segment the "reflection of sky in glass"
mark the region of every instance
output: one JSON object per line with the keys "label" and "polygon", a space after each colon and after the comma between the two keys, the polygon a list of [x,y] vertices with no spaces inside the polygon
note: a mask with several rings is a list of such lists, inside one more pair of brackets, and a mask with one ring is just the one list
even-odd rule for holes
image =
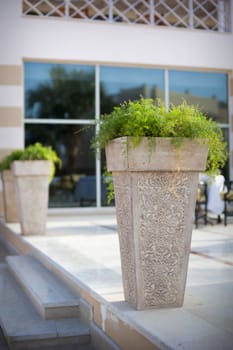
{"label": "reflection of sky in glass", "polygon": [[95,104],[95,85],[95,66],[91,65],[65,64],[49,63],[27,62],[24,64],[25,88],[25,114],[26,118],[67,118],[71,119],[84,118],[94,118]]}
{"label": "reflection of sky in glass", "polygon": [[169,90],[172,91],[184,94],[188,91],[190,95],[196,96],[200,96],[209,98],[216,97],[220,101],[227,102],[227,74],[208,72],[203,72],[181,71],[174,71],[170,70],[169,73]]}
{"label": "reflection of sky in glass", "polygon": [[164,71],[159,69],[142,68],[120,67],[101,67],[100,72],[100,79],[103,84],[105,89],[107,93],[111,95],[119,93],[121,89],[132,89],[144,85],[150,86],[151,87],[156,86],[163,90],[164,90]]}
{"label": "reflection of sky in glass", "polygon": [[25,62],[24,66],[25,86],[26,90],[33,89],[35,89],[38,85],[39,84],[44,83],[48,83],[51,81],[50,72],[52,68],[57,67],[62,67],[68,72],[75,71],[73,70],[79,71],[83,71],[87,73],[91,73],[91,71],[94,75],[94,66],[85,65],[69,64],[63,64],[47,63],[29,62]]}

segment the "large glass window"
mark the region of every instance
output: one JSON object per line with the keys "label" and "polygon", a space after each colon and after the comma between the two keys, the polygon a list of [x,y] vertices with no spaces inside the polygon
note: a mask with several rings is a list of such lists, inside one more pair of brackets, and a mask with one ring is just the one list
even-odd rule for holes
{"label": "large glass window", "polygon": [[[24,67],[25,79],[25,146],[37,142],[47,145],[51,145],[62,159],[62,168],[56,170],[56,174],[50,186],[50,207],[107,206],[107,196],[105,178],[106,164],[104,151],[100,157],[96,157],[95,152],[90,148],[91,140],[95,133],[95,121],[99,119],[100,114],[110,113],[114,107],[127,100],[137,99],[141,96],[157,99],[158,98],[167,103],[180,104],[184,98],[188,103],[197,105],[210,117],[219,122],[223,129],[225,138],[228,142],[229,125],[228,118],[228,79],[227,74],[222,73],[167,70],[165,80],[165,70],[152,68],[101,66],[74,64],[63,64],[26,62]],[[228,178],[228,164],[224,170],[224,176]]]}
{"label": "large glass window", "polygon": [[94,66],[66,64],[40,63],[30,62],[26,62],[24,67],[25,71],[25,114],[26,118],[63,119],[93,119],[95,116],[95,107],[94,103],[95,99],[95,70]]}
{"label": "large glass window", "polygon": [[24,66],[25,80],[25,116],[26,120],[25,133],[25,145],[37,142],[40,142],[46,145],[50,145],[55,149],[62,160],[62,168],[57,170],[54,178],[50,186],[50,207],[96,206],[96,164],[94,152],[90,150],[90,141],[95,132],[94,124],[95,114],[95,67],[90,65],[61,64],[49,63],[26,62]]}
{"label": "large glass window", "polygon": [[63,207],[96,206],[96,181],[95,158],[95,153],[90,148],[90,141],[94,134],[94,126],[86,125],[62,125],[30,124],[26,124],[25,131],[25,137],[26,145],[31,143],[40,142],[45,145],[51,145],[56,151],[62,159],[62,168],[57,168],[55,177],[50,185],[50,207]]}
{"label": "large glass window", "polygon": [[184,98],[190,104],[198,105],[206,115],[220,123],[224,124],[228,123],[228,83],[227,74],[208,72],[180,71],[174,70],[169,70],[169,89],[170,103],[180,104]]}
{"label": "large glass window", "polygon": [[117,67],[108,67],[100,67],[101,110],[101,113],[107,113],[111,112],[114,106],[118,105],[126,100],[133,100],[137,99],[141,96],[154,98],[155,99],[160,98],[164,100],[164,70],[157,69],[143,68]]}

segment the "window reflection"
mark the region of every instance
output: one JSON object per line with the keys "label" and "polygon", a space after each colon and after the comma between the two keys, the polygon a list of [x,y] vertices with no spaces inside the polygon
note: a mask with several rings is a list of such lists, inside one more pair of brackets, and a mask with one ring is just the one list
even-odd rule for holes
{"label": "window reflection", "polygon": [[57,170],[54,178],[50,186],[50,207],[63,207],[67,206],[71,207],[88,206],[96,206],[96,188],[95,165],[95,153],[90,148],[90,141],[94,134],[94,127],[89,125],[65,125],[27,124],[25,128],[26,146],[31,143],[40,142],[45,145],[51,145],[56,151],[62,160],[62,168]]}
{"label": "window reflection", "polygon": [[[60,64],[25,62],[25,116],[26,120],[25,129],[26,145],[37,142],[52,146],[62,159],[63,164],[61,169],[57,169],[55,178],[50,186],[50,207],[63,207],[96,206],[96,197],[95,154],[90,148],[90,141],[94,134],[94,126],[92,121],[95,117],[95,109],[100,102],[100,113],[110,113],[114,107],[125,101],[137,99],[141,96],[164,100],[165,90],[169,89],[169,102],[175,104],[180,104],[184,98],[189,104],[198,105],[207,115],[222,124],[228,124],[228,79],[227,74],[219,73],[168,70],[169,84],[165,89],[164,80],[164,69],[101,66],[99,86],[95,87],[95,65]],[[102,207],[108,205],[105,178],[106,164],[104,151],[101,157],[101,172],[100,176],[101,202]],[[222,125],[225,138],[227,142],[229,129],[227,125]],[[228,178],[228,163],[223,171],[226,178]],[[51,121],[32,121],[31,119],[55,119]],[[78,125],[78,119],[83,119],[86,125]],[[100,99],[98,102],[98,93],[100,89]],[[110,205],[115,205],[113,201]]]}
{"label": "window reflection", "polygon": [[55,119],[59,118],[70,119],[77,119],[94,118],[95,114],[95,109],[94,105],[95,97],[95,70],[94,66],[77,65],[69,64],[61,64],[26,62],[24,66],[25,72],[25,118],[51,118]]}
{"label": "window reflection", "polygon": [[228,89],[227,74],[207,72],[179,71],[171,70],[169,73],[169,92],[170,102],[176,105],[182,103],[183,99],[184,99],[190,104],[198,105],[201,110],[209,117],[220,123],[228,123]]}
{"label": "window reflection", "polygon": [[155,99],[160,98],[164,101],[164,70],[154,69],[119,67],[106,67],[100,67],[100,74],[101,106],[101,113],[109,113],[112,111],[113,107],[125,101],[138,99],[141,95],[147,98],[153,98]]}

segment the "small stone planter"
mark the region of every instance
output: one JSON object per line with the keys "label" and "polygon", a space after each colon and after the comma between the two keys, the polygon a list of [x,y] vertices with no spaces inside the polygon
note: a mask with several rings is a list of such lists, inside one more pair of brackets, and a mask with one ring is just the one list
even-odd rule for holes
{"label": "small stone planter", "polygon": [[106,148],[107,166],[109,171],[112,171],[115,191],[117,219],[121,257],[123,283],[125,298],[128,302],[138,309],[144,309],[182,306],[184,297],[189,257],[198,179],[198,173],[205,170],[207,155],[207,145],[185,139],[180,149],[175,148],[171,143],[171,138],[156,138],[153,146],[147,138],[143,138],[139,145],[135,148],[131,143],[129,137],[122,137],[109,142]]}
{"label": "small stone planter", "polygon": [[12,170],[5,170],[1,172],[2,183],[3,185],[3,197],[4,215],[5,221],[10,223],[11,222],[19,222],[19,213],[17,203],[16,192],[15,179],[11,171]]}
{"label": "small stone planter", "polygon": [[14,161],[12,164],[12,171],[15,177],[19,211],[20,213],[20,217],[21,231],[23,235],[43,235],[46,231],[46,226],[48,203],[49,177],[51,173],[51,164],[49,161],[39,160],[33,160],[31,161],[27,160],[25,161]]}

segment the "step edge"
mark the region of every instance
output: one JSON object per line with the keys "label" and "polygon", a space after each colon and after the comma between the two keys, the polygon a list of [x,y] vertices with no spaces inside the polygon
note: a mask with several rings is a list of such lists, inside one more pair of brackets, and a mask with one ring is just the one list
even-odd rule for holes
{"label": "step edge", "polygon": [[[62,312],[66,313],[65,312],[65,308],[75,307],[79,308],[80,304],[80,298],[76,296],[69,301],[62,301],[58,303],[60,304],[54,303],[44,302],[43,300],[38,293],[36,293],[35,289],[30,287],[28,284],[27,280],[24,279],[22,275],[19,274],[17,269],[14,268],[14,257],[9,256],[6,259],[9,270],[15,278],[31,302],[43,319],[47,319],[47,313],[49,313],[53,312],[53,309],[59,310],[60,314],[59,318],[63,317],[67,318],[67,315],[62,315]],[[77,309],[77,313],[76,317],[79,317],[79,312]],[[50,315],[49,317],[50,319],[54,316]],[[73,317],[75,316],[70,316]]]}

